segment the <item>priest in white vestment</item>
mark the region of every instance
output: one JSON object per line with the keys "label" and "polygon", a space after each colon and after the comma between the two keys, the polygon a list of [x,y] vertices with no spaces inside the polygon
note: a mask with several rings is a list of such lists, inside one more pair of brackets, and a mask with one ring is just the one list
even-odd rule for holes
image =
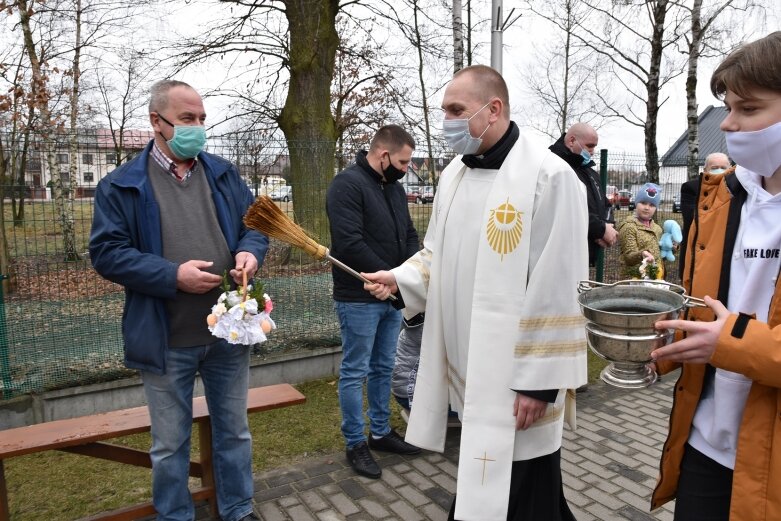
{"label": "priest in white vestment", "polygon": [[566,163],[541,144],[521,134],[510,118],[509,93],[501,74],[487,66],[473,66],[458,71],[445,91],[443,133],[457,156],[442,173],[423,249],[396,269],[363,275],[375,283],[364,286],[379,299],[400,290],[406,305],[405,316],[426,312],[419,370],[406,440],[416,446],[440,452],[444,449],[449,404],[458,412],[462,425],[457,491],[450,519],[465,521],[574,521],[563,494],[560,465],[560,451],[564,419],[574,428],[575,389],[587,382],[585,328],[577,303],[577,282],[588,278],[587,209],[585,189]]}

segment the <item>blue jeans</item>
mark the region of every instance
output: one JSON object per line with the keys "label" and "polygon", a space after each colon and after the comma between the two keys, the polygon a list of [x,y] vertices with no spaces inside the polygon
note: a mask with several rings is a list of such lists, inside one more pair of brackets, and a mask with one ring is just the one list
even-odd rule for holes
{"label": "blue jeans", "polygon": [[343,353],[338,389],[342,421],[341,427],[348,449],[365,440],[363,409],[363,382],[367,381],[368,414],[371,434],[382,437],[390,432],[390,409],[391,375],[395,361],[396,346],[402,318],[401,313],[386,302],[369,303],[336,301],[335,306],[340,323]]}
{"label": "blue jeans", "polygon": [[150,452],[153,469],[153,502],[158,514],[158,521],[193,521],[194,509],[188,487],[192,422],[192,399],[196,373],[200,373],[211,418],[214,477],[219,515],[225,521],[236,521],[252,512],[253,484],[251,450],[251,440],[246,411],[249,364],[249,348],[220,340],[211,344],[186,348],[169,348],[166,356],[167,372],[163,376],[146,371],[141,372],[151,418],[152,446]]}

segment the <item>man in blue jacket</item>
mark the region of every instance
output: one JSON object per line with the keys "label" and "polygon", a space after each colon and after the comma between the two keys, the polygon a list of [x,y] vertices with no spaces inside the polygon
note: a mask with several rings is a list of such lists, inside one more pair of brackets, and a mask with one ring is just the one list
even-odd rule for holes
{"label": "man in blue jacket", "polygon": [[205,319],[219,296],[222,273],[228,269],[233,280],[240,283],[243,271],[252,279],[267,251],[268,238],[243,226],[242,217],[254,198],[234,165],[222,158],[202,151],[206,139],[204,125],[206,115],[200,95],[183,81],[163,80],[152,86],[148,113],[155,135],[140,156],[116,169],[97,185],[89,249],[94,269],[104,277],[125,287],[125,305],[122,323],[126,366],[140,371],[150,411],[152,430],[153,501],[160,521],[193,521],[194,509],[188,486],[193,389],[197,372],[201,376],[212,421],[215,484],[219,514],[224,521],[243,521],[259,519],[252,506],[253,486],[250,436],[246,408],[249,366],[249,346],[231,345],[210,335]]}
{"label": "man in blue jacket", "polygon": [[[343,354],[338,388],[342,422],[341,427],[346,443],[347,460],[356,473],[375,479],[381,477],[381,470],[368,448],[401,454],[416,454],[421,450],[407,443],[390,426],[391,373],[394,365],[396,346],[401,324],[401,312],[388,301],[379,301],[365,290],[362,282],[335,268],[333,274],[335,307],[340,321]],[[404,189],[397,181],[403,177],[410,162],[415,145],[413,138],[397,124],[381,127],[373,138],[368,151],[359,152],[355,162],[336,176],[328,188],[326,205],[332,240],[331,254],[359,272],[372,272],[396,267],[419,250],[418,236],[410,217]],[[363,403],[363,382],[367,383],[368,415],[370,422],[370,436],[368,440],[364,432]],[[401,307],[399,298],[395,306]]]}

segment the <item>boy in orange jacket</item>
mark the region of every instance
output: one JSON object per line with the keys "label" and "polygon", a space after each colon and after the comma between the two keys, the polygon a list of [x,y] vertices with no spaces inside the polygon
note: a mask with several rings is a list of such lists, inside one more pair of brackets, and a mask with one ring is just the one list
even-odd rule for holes
{"label": "boy in orange jacket", "polygon": [[678,341],[651,353],[662,374],[681,365],[682,372],[676,387],[669,434],[662,453],[661,475],[652,499],[652,509],[676,498],[675,521],[768,521],[781,519],[781,288],[776,284],[781,266],[781,34],[775,32],[732,52],[711,76],[711,89],[716,97],[723,99],[729,114],[723,122],[729,155],[738,164],[734,172],[721,176],[703,175],[696,214],[688,239],[684,284],[691,295],[705,298],[708,308],[691,308],[685,320],[659,321],[655,327],[679,329]]}

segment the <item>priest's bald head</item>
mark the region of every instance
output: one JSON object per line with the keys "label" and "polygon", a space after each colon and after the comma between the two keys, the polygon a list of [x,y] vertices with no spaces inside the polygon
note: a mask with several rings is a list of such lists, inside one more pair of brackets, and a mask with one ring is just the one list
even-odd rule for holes
{"label": "priest's bald head", "polygon": [[510,126],[510,109],[508,88],[500,73],[490,67],[483,65],[476,65],[462,69],[455,74],[445,91],[442,106],[445,120],[469,119],[469,133],[475,138],[482,137],[482,142],[474,154],[482,154],[498,142]]}

